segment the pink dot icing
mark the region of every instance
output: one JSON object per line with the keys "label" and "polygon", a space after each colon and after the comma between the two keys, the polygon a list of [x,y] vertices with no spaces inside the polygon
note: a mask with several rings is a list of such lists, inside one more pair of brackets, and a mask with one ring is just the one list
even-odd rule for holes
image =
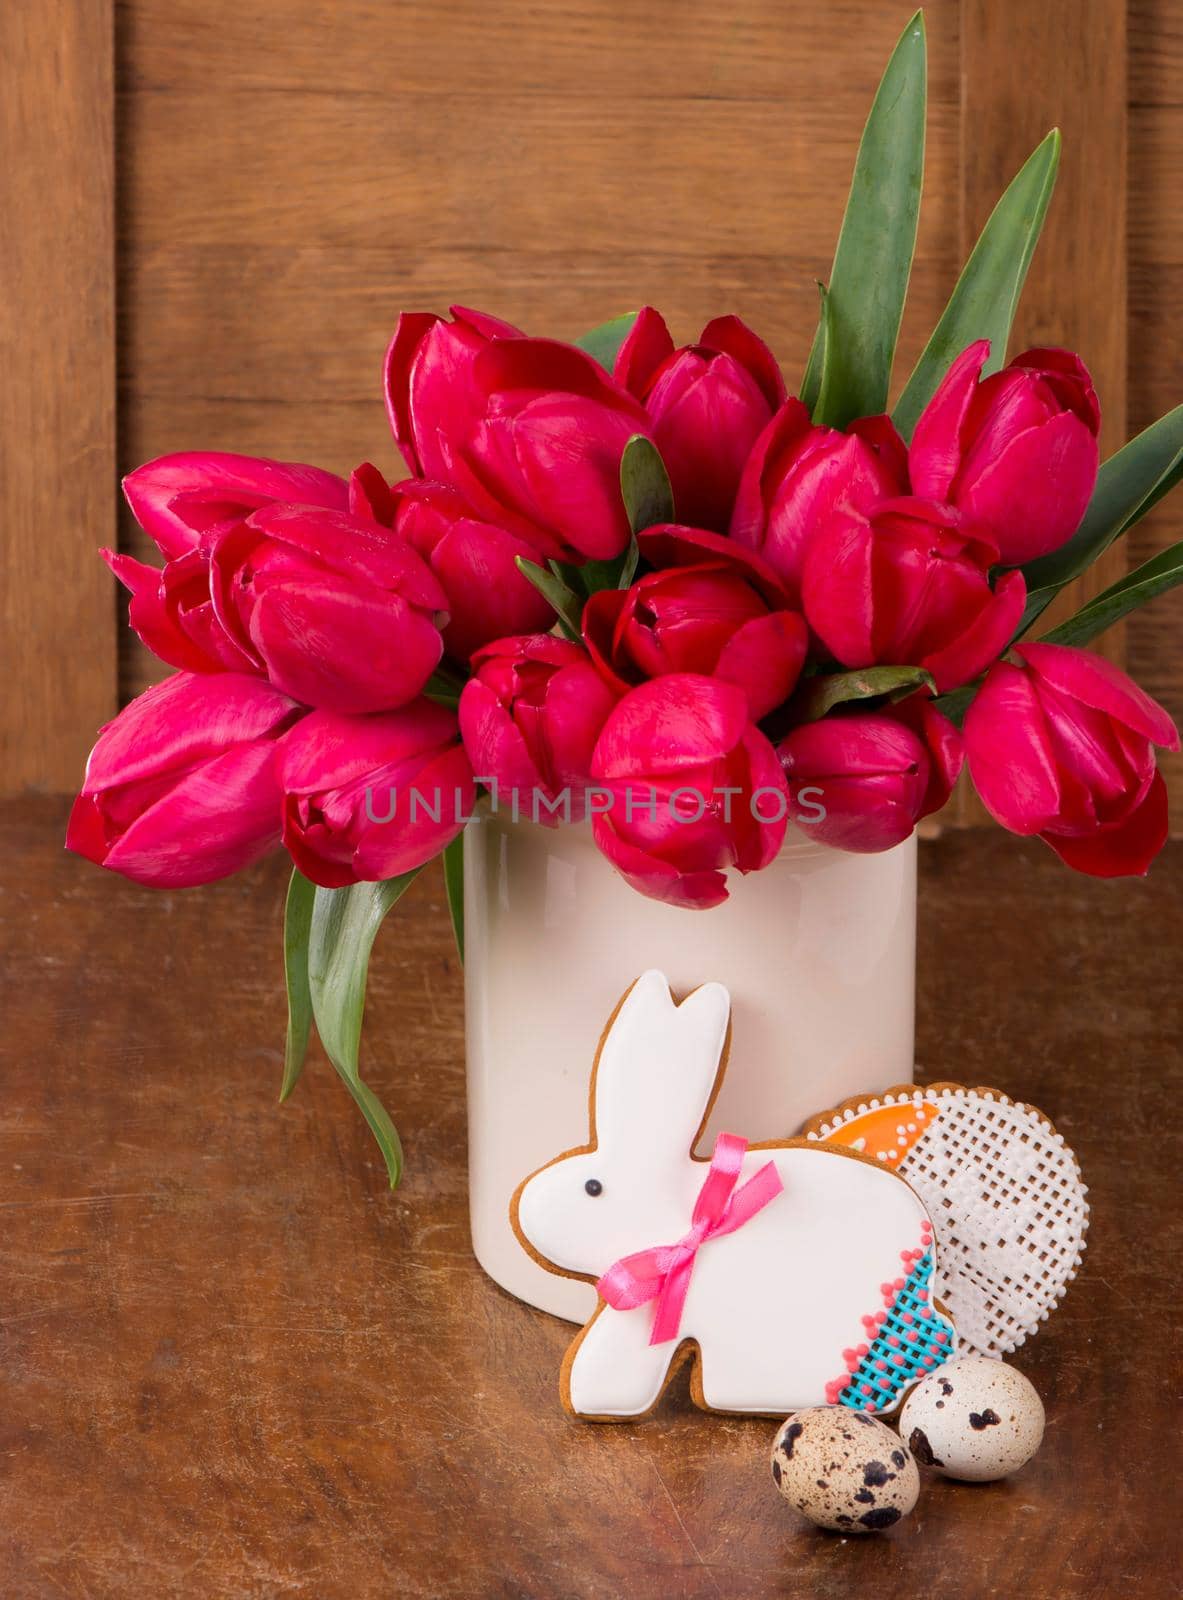
{"label": "pink dot icing", "polygon": [[908,1342],[914,1344],[918,1342],[919,1334],[915,1331],[910,1331],[906,1337]]}
{"label": "pink dot icing", "polygon": [[885,1359],[877,1359],[874,1364],[877,1371],[885,1371],[889,1368]]}
{"label": "pink dot icing", "polygon": [[901,1278],[896,1280],[895,1281],[893,1287],[897,1292],[905,1288],[905,1280]]}
{"label": "pink dot icing", "polygon": [[928,1297],[928,1291],[923,1289],[917,1291],[917,1298],[921,1301],[927,1301]]}
{"label": "pink dot icing", "polygon": [[868,1383],[864,1383],[861,1387],[863,1393],[868,1396],[873,1395],[874,1391],[872,1385]]}
{"label": "pink dot icing", "polygon": [[923,1364],[926,1367],[932,1367],[935,1363],[934,1357],[930,1355],[924,1357]]}
{"label": "pink dot icing", "polygon": [[874,1319],[877,1325],[882,1326],[886,1321],[886,1312],[880,1312],[876,1314],[875,1319]]}
{"label": "pink dot icing", "polygon": [[898,1348],[900,1344],[899,1337],[893,1334],[888,1336],[886,1341],[889,1346],[894,1348]]}
{"label": "pink dot icing", "polygon": [[886,1298],[892,1297],[893,1293],[893,1284],[885,1282],[880,1285],[880,1293]]}
{"label": "pink dot icing", "polygon": [[891,1357],[894,1364],[898,1366],[903,1366],[905,1363],[905,1358],[902,1354]]}
{"label": "pink dot icing", "polygon": [[855,1353],[861,1358],[866,1356],[869,1352],[868,1346],[866,1344],[857,1345]]}
{"label": "pink dot icing", "polygon": [[912,1313],[904,1312],[901,1317],[901,1321],[905,1324],[909,1325],[913,1323],[914,1319]]}

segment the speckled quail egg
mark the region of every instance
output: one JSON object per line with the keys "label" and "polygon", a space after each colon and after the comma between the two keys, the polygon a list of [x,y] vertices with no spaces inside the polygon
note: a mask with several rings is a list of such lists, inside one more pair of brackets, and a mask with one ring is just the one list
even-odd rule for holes
{"label": "speckled quail egg", "polygon": [[789,1417],[777,1432],[771,1453],[771,1472],[777,1487],[789,1503],[820,1527],[853,1534],[880,1530],[890,1527],[913,1509],[919,1492],[919,1471],[910,1452],[887,1426],[864,1413],[840,1406],[806,1408]]}
{"label": "speckled quail egg", "polygon": [[920,1382],[909,1395],[899,1417],[899,1431],[918,1461],[954,1479],[991,1482],[1015,1472],[1036,1454],[1044,1433],[1045,1411],[1036,1389],[1018,1370],[998,1360],[974,1356],[951,1361]]}

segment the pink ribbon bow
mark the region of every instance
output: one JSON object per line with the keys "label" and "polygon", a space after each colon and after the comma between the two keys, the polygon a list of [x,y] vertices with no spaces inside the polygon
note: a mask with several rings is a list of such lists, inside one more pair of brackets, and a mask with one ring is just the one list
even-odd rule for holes
{"label": "pink ribbon bow", "polygon": [[676,1339],[697,1251],[707,1240],[734,1232],[779,1194],[784,1186],[774,1163],[769,1161],[740,1188],[735,1189],[748,1141],[726,1133],[718,1135],[707,1175],[694,1206],[691,1228],[677,1243],[636,1252],[616,1262],[596,1283],[600,1296],[616,1310],[631,1310],[657,1297],[658,1303],[650,1339],[651,1346]]}

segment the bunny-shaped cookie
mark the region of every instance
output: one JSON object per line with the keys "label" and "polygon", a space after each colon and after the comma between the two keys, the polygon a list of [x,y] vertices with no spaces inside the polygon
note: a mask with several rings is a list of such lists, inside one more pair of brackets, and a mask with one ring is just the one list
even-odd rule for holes
{"label": "bunny-shaped cookie", "polygon": [[[798,1139],[746,1148],[734,1180],[741,1186],[760,1173],[765,1193],[753,1214],[718,1237],[693,1235],[689,1276],[675,1336],[657,1344],[653,1301],[618,1310],[603,1299],[569,1351],[562,1372],[563,1404],[577,1417],[602,1420],[633,1418],[652,1410],[673,1368],[688,1354],[697,1358],[691,1392],[704,1409],[778,1415],[826,1401],[879,1412],[894,1411],[909,1383],[955,1353],[953,1325],[929,1297],[933,1260],[932,1226],[919,1199],[902,1177],[859,1154]],[[686,1240],[710,1164],[693,1155],[725,1071],[731,1001],[723,985],[708,982],[677,1005],[661,972],[649,971],[628,990],[607,1027],[592,1073],[590,1143],[560,1156],[521,1184],[510,1207],[514,1228],[525,1248],[549,1270],[598,1282],[638,1252]]]}

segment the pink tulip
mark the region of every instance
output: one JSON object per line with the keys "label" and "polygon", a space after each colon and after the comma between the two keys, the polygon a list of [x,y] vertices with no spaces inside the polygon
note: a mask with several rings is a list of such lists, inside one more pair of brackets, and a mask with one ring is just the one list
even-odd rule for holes
{"label": "pink tulip", "polygon": [[455,713],[422,698],[395,711],[366,716],[349,716],[326,710],[312,712],[291,731],[279,752],[279,775],[283,790],[283,841],[300,871],[320,886],[335,888],[359,881],[385,880],[413,870],[435,856],[460,832],[471,811],[475,793],[470,765],[459,741]]}
{"label": "pink tulip", "polygon": [[644,404],[652,423],[653,437],[669,472],[679,518],[687,523],[721,531],[727,529],[743,467],[760,432],[785,398],[785,384],[772,352],[737,316],[723,316],[708,323],[696,344],[676,349],[664,320],[652,307],[643,308],[618,354],[613,376]]}
{"label": "pink tulip", "polygon": [[166,559],[175,559],[198,547],[208,529],[228,521],[238,521],[259,508],[274,502],[301,504],[339,511],[347,509],[348,491],[344,479],[315,467],[227,453],[198,451],[165,455],[138,468],[123,480],[123,490],[137,522],[150,535]]}
{"label": "pink tulip", "polygon": [[675,673],[656,678],[630,691],[609,716],[596,745],[591,772],[598,785],[593,830],[598,848],[634,888],[653,898],[694,909],[714,906],[728,897],[724,869],[734,867],[744,873],[766,867],[778,854],[787,827],[787,799],[783,774],[770,742],[750,721],[746,696],[735,686],[695,674]]}
{"label": "pink tulip", "polygon": [[183,888],[225,877],[250,863],[279,844],[282,796],[276,770],[276,741],[301,713],[293,701],[263,682],[234,674],[205,677],[182,672],[145,691],[102,729],[88,762],[83,788],[71,811],[66,842],[70,850],[138,882],[161,888]]}
{"label": "pink tulip", "polygon": [[815,534],[841,509],[869,513],[878,502],[907,492],[907,450],[887,417],[859,419],[847,433],[812,423],[802,402],[791,397],[759,436],[743,471],[730,528],[732,539],[759,553],[779,575],[793,600],[798,601],[807,548]]}
{"label": "pink tulip", "polygon": [[576,348],[546,339],[495,339],[477,354],[470,373],[476,396],[476,420],[460,409],[439,431],[446,460],[437,476],[461,490],[478,515],[519,535],[549,556],[609,560],[623,549],[631,534],[620,488],[620,461],[629,437],[652,431],[644,409],[588,356]]}
{"label": "pink tulip", "polygon": [[450,620],[443,634],[448,654],[463,661],[491,640],[545,628],[555,620],[551,605],[516,567],[519,556],[545,568],[546,555],[518,535],[476,516],[459,492],[449,486],[412,480],[396,487],[396,530],[428,563],[446,593]]}
{"label": "pink tulip", "polygon": [[480,412],[479,399],[471,380],[476,355],[493,339],[521,337],[517,328],[485,314],[454,305],[451,323],[431,313],[403,313],[385,357],[385,385],[387,410],[392,430],[413,475],[448,480],[448,457],[445,441],[464,437]]}
{"label": "pink tulip", "polygon": [[910,496],[879,503],[869,514],[843,508],[812,541],[806,557],[802,588],[806,619],[832,655],[846,667],[859,668],[877,664],[906,664],[926,668],[942,693],[970,681],[999,656],[1015,633],[1024,607],[1026,586],[1020,573],[1005,574],[992,592],[988,572],[997,558],[997,547],[962,522],[956,509]]}
{"label": "pink tulip", "polygon": [[621,693],[645,679],[673,672],[695,672],[734,684],[746,693],[751,720],[758,721],[786,699],[795,686],[806,656],[809,635],[802,616],[787,610],[773,611],[745,576],[722,562],[653,572],[634,583],[628,591],[602,590],[591,597],[582,611],[584,641],[600,669],[612,678]]}
{"label": "pink tulip", "polygon": [[593,748],[617,697],[580,646],[545,634],[501,639],[476,652],[472,660],[473,675],[460,695],[459,720],[465,746],[477,777],[492,788],[498,809],[546,824],[583,819]]}
{"label": "pink tulip", "polygon": [[160,659],[185,671],[207,673],[227,671],[255,673],[255,660],[227,634],[217,616],[210,591],[208,549],[194,548],[156,568],[126,554],[105,550],[100,553],[116,577],[130,591],[129,624],[143,643]]}
{"label": "pink tulip", "polygon": [[872,853],[890,849],[910,836],[918,820],[945,805],[962,765],[961,739],[953,725],[928,702],[915,697],[907,703],[906,722],[897,713],[861,712],[834,715],[796,728],[777,747],[789,787],[790,814],[816,841],[851,852]]}
{"label": "pink tulip", "polygon": [[273,506],[213,536],[210,553],[210,586],[215,612],[226,632],[270,682],[308,705],[352,714],[392,709],[416,697],[439,662],[443,648],[439,628],[447,619],[447,597],[428,567],[402,538],[382,526],[343,514],[292,506]]}
{"label": "pink tulip", "polygon": [[1018,644],[991,670],[966,714],[964,733],[968,762],[975,786],[989,812],[1010,832],[1041,837],[1073,868],[1102,878],[1145,873],[1168,835],[1166,787],[1156,769],[1154,746],[1178,750],[1179,733],[1167,713],[1114,665],[1090,652],[1047,643]]}
{"label": "pink tulip", "polygon": [[1059,349],[1032,349],[1016,357],[1005,369],[983,380],[980,375],[991,348],[987,339],[969,346],[955,361],[917,423],[909,454],[912,487],[917,494],[953,503],[996,542],[1002,563],[1015,566],[1059,548],[1078,529],[1097,478],[1100,412],[1090,375],[1078,356]]}

